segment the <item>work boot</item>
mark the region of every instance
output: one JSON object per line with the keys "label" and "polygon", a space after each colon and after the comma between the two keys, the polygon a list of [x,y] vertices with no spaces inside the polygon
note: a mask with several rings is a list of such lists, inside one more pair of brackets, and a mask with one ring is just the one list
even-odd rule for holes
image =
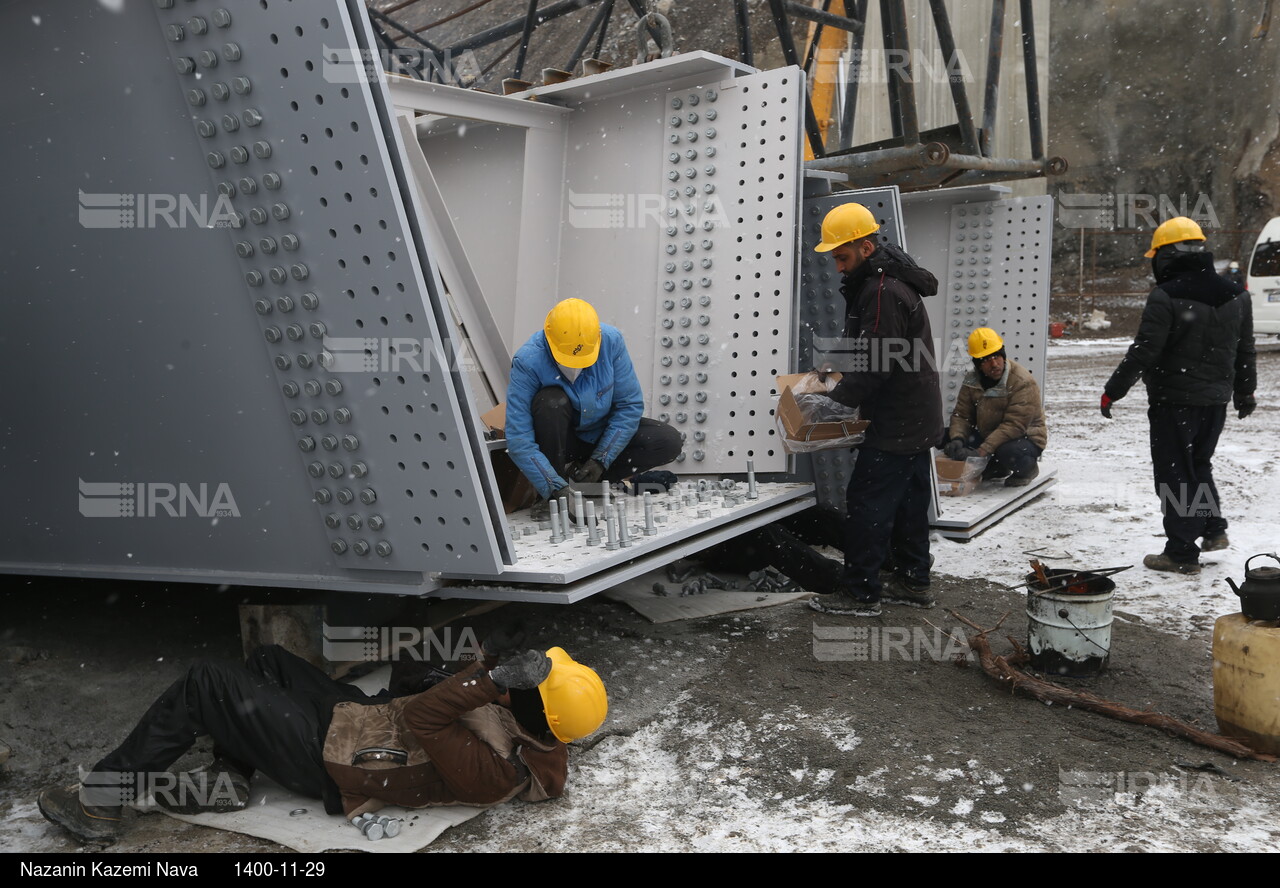
{"label": "work boot", "polygon": [[250,779],[221,759],[216,759],[205,768],[179,774],[176,785],[155,792],[156,804],[172,813],[189,815],[205,813],[222,813],[244,809],[247,805],[250,793]]}
{"label": "work boot", "polygon": [[1144,567],[1154,570],[1180,573],[1191,575],[1200,573],[1201,565],[1197,562],[1177,562],[1164,553],[1146,555],[1143,560]]}
{"label": "work boot", "polygon": [[1206,552],[1226,550],[1230,545],[1229,539],[1225,533],[1206,536],[1203,540],[1201,547],[1201,552]]}
{"label": "work boot", "polygon": [[111,806],[87,806],[81,802],[78,783],[67,786],[50,787],[41,792],[37,800],[38,809],[46,819],[61,826],[83,843],[111,844],[116,840],[123,828],[123,807],[119,805]]}
{"label": "work boot", "polygon": [[1006,487],[1023,487],[1029,485],[1031,481],[1038,477],[1039,471],[1038,463],[1034,463],[1030,469],[1026,474],[1021,474],[1015,473],[1006,479],[1005,484]]}
{"label": "work boot", "polygon": [[828,594],[816,596],[808,600],[808,607],[823,614],[867,617],[881,616],[880,602],[876,600],[860,598],[845,590],[838,590]]}
{"label": "work boot", "polygon": [[929,594],[929,585],[913,583],[895,573],[884,584],[881,596],[881,603],[903,605],[925,609],[933,608],[936,604],[936,600]]}

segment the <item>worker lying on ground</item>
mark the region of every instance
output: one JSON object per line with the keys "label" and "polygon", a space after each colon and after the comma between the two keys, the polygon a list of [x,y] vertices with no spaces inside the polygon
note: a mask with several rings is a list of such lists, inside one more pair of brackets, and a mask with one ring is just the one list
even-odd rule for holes
{"label": "worker lying on ground", "polygon": [[[37,805],[44,816],[86,842],[112,842],[122,829],[124,804],[152,792],[161,807],[187,814],[244,809],[249,799],[249,779],[258,770],[294,793],[323,800],[326,812],[351,817],[391,804],[408,807],[460,804],[490,806],[516,797],[533,802],[562,795],[567,777],[568,742],[594,732],[607,714],[607,695],[598,675],[559,648],[526,651],[488,669],[489,660],[478,662],[416,694],[393,698],[388,691],[372,698],[351,685],[342,684],[278,646],[256,648],[244,665],[199,661],[155,701],[126,740],[85,775],[80,785],[50,787],[40,794]],[[165,771],[201,737],[212,737],[214,761],[207,769],[176,776]]]}
{"label": "worker lying on ground", "polygon": [[968,339],[968,350],[975,368],[966,374],[952,414],[944,452],[947,457],[959,460],[979,456],[991,458],[983,474],[984,479],[1007,477],[1005,487],[1026,487],[1039,473],[1038,460],[1047,443],[1047,426],[1038,386],[1030,372],[1007,357],[1003,341],[996,331],[986,327],[975,329]]}
{"label": "worker lying on ground", "polygon": [[542,498],[534,513],[542,512],[549,498],[567,497],[572,509],[574,490],[591,493],[600,482],[615,482],[675,460],[682,448],[682,436],[666,423],[643,417],[643,394],[620,330],[600,322],[594,307],[581,299],[566,299],[547,314],[544,329],[533,335],[517,352],[513,360],[506,407],[506,435],[509,456]]}

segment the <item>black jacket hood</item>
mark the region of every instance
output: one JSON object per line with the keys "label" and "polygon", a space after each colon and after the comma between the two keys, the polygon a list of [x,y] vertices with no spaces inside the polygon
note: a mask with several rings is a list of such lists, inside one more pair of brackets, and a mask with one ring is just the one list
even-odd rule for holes
{"label": "black jacket hood", "polygon": [[892,243],[882,243],[872,255],[853,272],[844,276],[846,297],[856,291],[858,285],[867,277],[884,274],[896,278],[914,289],[922,296],[934,296],[938,291],[938,281],[932,273],[922,267],[908,254]]}

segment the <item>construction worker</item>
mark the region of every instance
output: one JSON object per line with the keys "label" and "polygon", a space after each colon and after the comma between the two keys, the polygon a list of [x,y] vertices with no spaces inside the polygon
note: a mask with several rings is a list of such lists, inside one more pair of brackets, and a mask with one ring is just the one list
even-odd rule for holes
{"label": "construction worker", "polygon": [[[941,397],[929,321],[922,297],[937,293],[937,279],[903,251],[875,237],[880,227],[873,214],[859,203],[846,203],[831,210],[824,219],[818,252],[830,252],[843,279],[842,290],[847,306],[842,348],[848,352],[822,368],[842,371],[842,378],[827,394],[837,402],[860,409],[862,418],[870,422],[848,484],[843,576],[835,591],[810,599],[810,606],[824,613],[863,616],[879,615],[881,602],[931,608],[935,602],[930,594],[929,511],[932,465],[931,450],[942,437]],[[893,569],[882,586],[880,570],[890,563]]]}
{"label": "construction worker", "polygon": [[1246,280],[1238,261],[1233,260],[1229,264],[1227,269],[1223,276],[1230,282],[1242,287],[1246,287]]}
{"label": "construction worker", "polygon": [[1178,216],[1158,226],[1145,256],[1151,259],[1156,286],[1149,294],[1135,339],[1103,390],[1100,407],[1103,416],[1111,420],[1113,404],[1123,398],[1141,375],[1147,389],[1151,447],[1156,491],[1161,501],[1167,541],[1163,552],[1143,558],[1149,569],[1191,574],[1200,572],[1199,552],[1226,549],[1229,543],[1211,463],[1225,420],[1229,400],[1242,420],[1255,410],[1256,365],[1251,302],[1247,290],[1215,273],[1212,254],[1205,247],[1205,236],[1195,220]]}
{"label": "construction worker", "polygon": [[1005,487],[1027,486],[1039,473],[1038,460],[1047,443],[1047,426],[1037,382],[1027,370],[1007,357],[1003,340],[994,329],[984,327],[973,330],[968,339],[968,351],[975,368],[966,374],[951,416],[945,453],[949,458],[961,460],[976,456],[989,458],[983,478],[1006,477]]}
{"label": "construction worker", "polygon": [[[323,800],[326,812],[351,818],[389,804],[410,807],[458,804],[491,805],[516,797],[533,802],[562,795],[567,775],[567,743],[596,731],[607,715],[607,696],[599,675],[558,648],[525,651],[500,662],[486,658],[412,696],[368,695],[351,686],[333,681],[318,669],[276,646],[255,649],[244,665],[203,661],[194,665],[154,702],[126,740],[83,776],[82,784],[47,788],[38,798],[40,813],[84,842],[112,843],[123,830],[123,804],[153,792],[157,804],[181,814],[242,810],[249,800],[249,780],[257,769],[294,793]],[[213,738],[215,760],[208,768],[176,776],[165,771],[203,735]]]}
{"label": "construction worker", "polygon": [[566,497],[573,508],[575,489],[589,494],[602,482],[614,482],[674,460],[682,449],[682,436],[666,423],[643,417],[643,394],[620,330],[601,322],[593,306],[579,298],[561,301],[547,314],[543,330],[534,334],[514,355],[506,406],[507,453],[543,499],[534,511],[539,513],[548,499]]}

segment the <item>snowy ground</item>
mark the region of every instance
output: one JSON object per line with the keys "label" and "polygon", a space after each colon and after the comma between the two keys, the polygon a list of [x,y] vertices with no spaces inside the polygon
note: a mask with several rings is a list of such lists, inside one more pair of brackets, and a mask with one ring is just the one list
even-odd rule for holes
{"label": "snowy ground", "polygon": [[[1051,454],[1059,472],[1059,484],[969,543],[936,541],[938,610],[887,609],[879,620],[821,617],[798,603],[685,622],[651,625],[624,606],[596,597],[570,607],[511,606],[492,616],[524,615],[537,639],[561,645],[599,670],[610,691],[610,718],[601,733],[573,749],[568,794],[552,803],[504,805],[444,834],[430,851],[554,850],[1272,850],[1280,845],[1280,765],[1236,760],[1144,728],[1011,696],[979,671],[944,657],[833,662],[817,654],[818,628],[862,626],[874,631],[957,632],[951,608],[989,627],[1006,612],[1011,636],[1026,632],[1020,595],[999,586],[1021,581],[1031,549],[1071,553],[1062,563],[1083,566],[1140,565],[1118,576],[1111,669],[1081,688],[1141,709],[1149,707],[1214,730],[1209,651],[1213,619],[1239,608],[1224,579],[1241,577],[1246,556],[1277,549],[1280,350],[1259,355],[1259,409],[1245,422],[1230,416],[1215,463],[1233,542],[1198,578],[1157,574],[1140,567],[1142,555],[1161,549],[1160,518],[1151,480],[1142,388],[1118,404],[1109,423],[1097,413],[1099,390],[1128,343],[1117,339],[1054,342],[1050,354],[1047,391]],[[77,845],[37,815],[35,791],[97,760],[127,732],[146,704],[197,656],[235,656],[237,590],[173,591],[153,585],[33,580],[35,592],[13,597],[0,638],[9,649],[39,649],[40,659],[0,663],[0,736],[15,752],[0,774],[0,850],[75,850]],[[183,824],[158,816],[142,817],[113,851],[279,851],[269,842]]]}

